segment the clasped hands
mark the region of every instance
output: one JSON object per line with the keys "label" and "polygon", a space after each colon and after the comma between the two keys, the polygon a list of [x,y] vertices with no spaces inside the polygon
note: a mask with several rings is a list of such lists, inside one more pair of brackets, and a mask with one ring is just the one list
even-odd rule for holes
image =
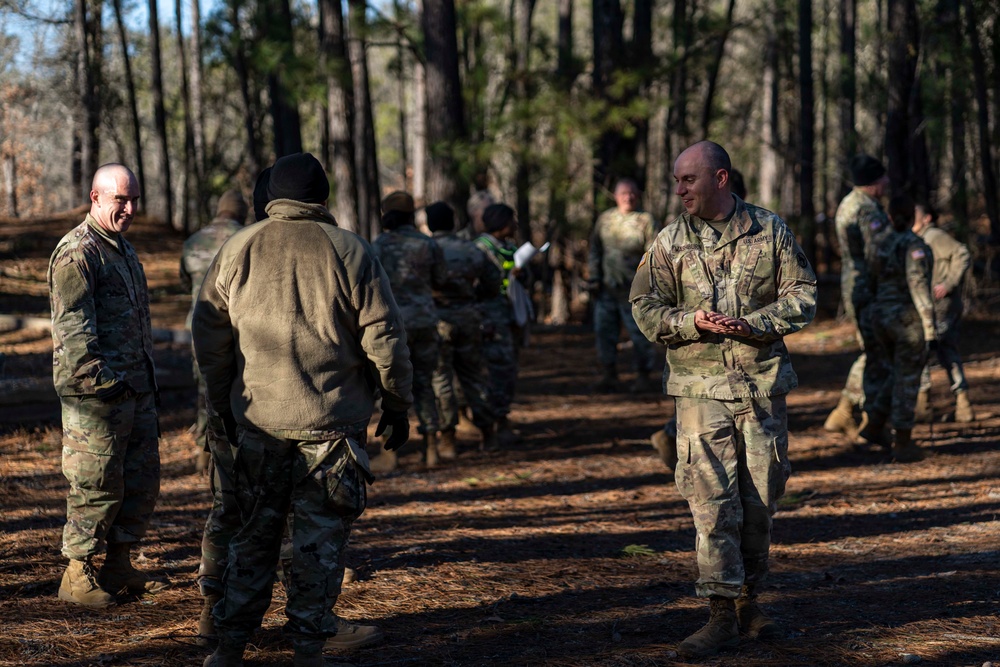
{"label": "clasped hands", "polygon": [[748,323],[742,320],[720,313],[712,311],[696,310],[694,317],[694,326],[700,331],[725,335],[738,335],[746,337],[750,336],[752,332]]}

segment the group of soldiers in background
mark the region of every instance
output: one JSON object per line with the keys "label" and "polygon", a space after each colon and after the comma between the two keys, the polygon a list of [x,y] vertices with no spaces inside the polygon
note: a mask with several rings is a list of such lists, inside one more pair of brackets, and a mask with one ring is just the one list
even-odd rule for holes
{"label": "group of soldiers in background", "polygon": [[[237,190],[220,197],[216,219],[185,242],[180,274],[194,301],[188,323],[192,330],[201,408],[195,432],[208,454],[213,500],[203,539],[199,583],[205,600],[198,633],[217,647],[205,666],[241,665],[244,647],[268,607],[277,569],[288,591],[287,628],[299,667],[323,664],[323,649],[363,646],[382,637],[377,628],[346,623],[332,611],[345,575],[344,555],[352,523],[363,512],[373,473],[391,470],[409,435],[409,408],[415,407],[428,468],[456,456],[456,429],[464,401],[481,436],[481,448],[492,449],[514,438],[508,417],[516,381],[518,330],[512,300],[522,273],[515,263],[515,211],[480,192],[468,203],[469,226],[455,232],[455,212],[442,201],[425,207],[428,235],[418,230],[413,196],[395,191],[382,202],[384,232],[371,244],[339,228],[326,207],[330,183],[321,165],[310,154],[294,154],[260,173],[252,201],[257,225],[243,227],[249,208]],[[797,385],[782,338],[810,323],[815,311],[815,274],[781,218],[742,200],[742,184],[721,145],[701,141],[683,152],[675,164],[676,190],[687,211],[663,230],[638,207],[639,187],[627,178],[615,186],[616,207],[599,217],[591,240],[590,274],[602,392],[617,389],[616,343],[624,325],[634,346],[637,393],[651,390],[655,343],[668,346],[663,389],[677,400],[677,416],[652,438],[691,508],[698,534],[699,595],[710,598],[711,621],[679,646],[682,654],[697,658],[737,644],[740,636],[773,637],[779,629],[758,607],[756,589],[766,576],[772,517],[788,476],[786,394]],[[49,263],[55,382],[63,407],[63,471],[70,483],[62,552],[69,560],[58,597],[87,607],[110,607],[118,594],[157,593],[171,584],[135,569],[130,550],[144,535],[159,489],[157,395],[146,280],[134,250],[123,237],[135,214],[139,185],[123,165],[105,165],[95,174],[88,218],[61,240]],[[956,343],[968,249],[934,226],[932,208],[897,196],[884,211],[885,168],[864,154],[850,162],[855,187],[837,210],[845,307],[864,349],[825,428],[888,447],[900,462],[923,456],[910,437],[914,421],[928,405],[927,352],[934,348],[951,379],[958,422],[974,419]],[[381,453],[371,461],[364,445],[376,398],[381,396],[381,417],[374,435],[386,437]],[[91,559],[106,543],[108,554],[98,572]],[[862,407],[862,424],[854,422],[853,408]]]}
{"label": "group of soldiers in background", "polygon": [[[863,154],[853,157],[850,163],[854,188],[841,202],[836,215],[836,229],[842,255],[841,290],[845,313],[856,326],[862,352],[852,366],[840,400],[825,422],[825,430],[845,433],[863,446],[890,447],[896,461],[914,461],[923,457],[923,452],[912,440],[912,429],[917,419],[931,420],[929,404],[930,375],[926,360],[933,350],[949,375],[956,404],[955,421],[968,422],[975,420],[957,346],[959,325],[963,309],[962,290],[970,259],[968,248],[934,225],[935,214],[929,203],[915,203],[903,194],[892,199],[887,213],[880,201],[886,194],[889,182],[884,166],[877,159]],[[861,422],[854,421],[854,408],[861,408]]]}

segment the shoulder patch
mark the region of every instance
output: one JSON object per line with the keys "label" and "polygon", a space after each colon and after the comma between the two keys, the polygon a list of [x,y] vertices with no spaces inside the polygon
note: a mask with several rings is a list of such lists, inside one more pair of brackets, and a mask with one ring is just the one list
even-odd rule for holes
{"label": "shoulder patch", "polygon": [[637,268],[642,268],[646,263],[649,255],[648,251],[642,255],[642,258]]}
{"label": "shoulder patch", "polygon": [[879,220],[875,220],[870,223],[870,228],[873,230],[877,230],[881,228],[883,223]]}
{"label": "shoulder patch", "polygon": [[923,250],[919,248],[911,251],[911,257],[915,260],[919,260],[924,258],[925,254]]}

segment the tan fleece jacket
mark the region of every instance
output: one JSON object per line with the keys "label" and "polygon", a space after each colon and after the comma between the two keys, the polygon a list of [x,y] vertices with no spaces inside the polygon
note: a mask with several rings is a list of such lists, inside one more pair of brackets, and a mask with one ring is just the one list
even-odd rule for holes
{"label": "tan fleece jacket", "polygon": [[367,241],[339,227],[325,206],[278,199],[267,205],[268,219],[240,230],[224,244],[205,278],[194,312],[192,328],[196,357],[207,384],[209,402],[218,411],[231,410],[237,422],[286,439],[320,440],[342,434],[359,436],[372,416],[376,388],[382,392],[383,408],[402,411],[410,407],[412,373],[402,321],[385,273]]}

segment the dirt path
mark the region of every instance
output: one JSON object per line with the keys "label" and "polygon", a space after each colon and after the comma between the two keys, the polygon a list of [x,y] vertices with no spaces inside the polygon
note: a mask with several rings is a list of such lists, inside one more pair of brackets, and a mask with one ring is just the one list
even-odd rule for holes
{"label": "dirt path", "polygon": [[[379,481],[370,489],[369,508],[356,525],[349,560],[361,579],[345,588],[337,610],[348,619],[378,623],[387,633],[383,646],[340,656],[351,665],[676,665],[675,644],[705,621],[706,604],[692,597],[695,569],[692,525],[686,505],[648,446],[648,437],[673,410],[663,396],[591,395],[596,375],[592,336],[582,328],[539,331],[521,359],[522,372],[515,412],[522,438],[513,448],[490,456],[474,451],[472,430],[459,431],[466,447],[456,462],[427,473],[415,453],[403,458],[401,473]],[[803,386],[790,396],[792,477],[775,521],[772,576],[761,601],[788,630],[788,640],[773,644],[746,641],[737,649],[701,665],[975,665],[1000,660],[1000,549],[996,519],[1000,506],[1000,359],[995,355],[998,323],[981,322],[968,325],[965,340],[973,402],[981,418],[974,425],[939,424],[918,426],[915,435],[932,453],[926,461],[905,466],[879,462],[820,429],[854,356],[849,328],[822,322],[789,341]],[[59,428],[51,422],[0,431],[0,665],[197,665],[206,652],[192,644],[201,600],[194,582],[207,503],[206,480],[194,473],[187,427],[193,419],[193,399],[184,391],[168,395],[163,416],[161,499],[142,553],[145,567],[167,573],[177,585],[160,596],[93,613],[62,603],[55,596],[64,563],[59,553],[66,484],[60,472]],[[290,664],[291,650],[281,636],[283,591],[278,585],[271,612],[247,656],[248,666]],[[174,324],[187,308],[181,295],[166,285],[173,260],[168,251],[146,257],[159,293],[158,326]],[[0,351],[24,354],[7,364],[26,373],[46,369],[44,336],[0,334]],[[950,400],[942,374],[935,372],[934,406],[947,419]],[[159,348],[158,355],[182,369],[187,351],[177,345]],[[37,282],[37,259],[28,259],[18,269]]]}

